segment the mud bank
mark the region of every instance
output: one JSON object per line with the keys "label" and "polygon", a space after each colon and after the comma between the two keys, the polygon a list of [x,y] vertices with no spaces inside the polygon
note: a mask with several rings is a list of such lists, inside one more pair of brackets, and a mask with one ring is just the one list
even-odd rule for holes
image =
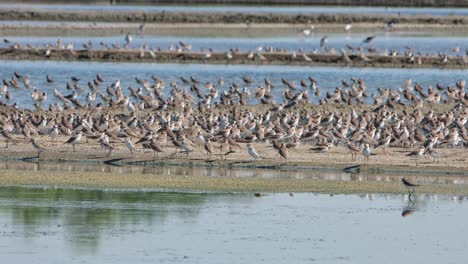
{"label": "mud bank", "polygon": [[120,62],[172,63],[226,64],[278,65],[328,66],[365,67],[411,68],[466,68],[468,64],[466,57],[448,57],[446,62],[440,56],[423,56],[411,59],[409,56],[385,56],[369,54],[366,58],[356,55],[348,55],[349,60],[341,55],[315,54],[296,55],[294,58],[291,53],[287,52],[258,53],[252,54],[245,52],[232,53],[228,56],[225,52],[215,52],[211,53],[186,51],[184,52],[151,51],[145,50],[125,49],[109,50],[77,50],[55,49],[23,48],[0,48],[0,59],[9,60],[40,60],[95,61]]}
{"label": "mud bank", "polygon": [[[404,193],[408,191],[400,182],[365,182],[343,181],[332,181],[308,179],[278,179],[256,178],[214,177],[208,177],[192,175],[174,175],[170,176],[134,174],[129,175],[101,173],[77,172],[66,173],[56,172],[29,172],[13,170],[6,170],[0,177],[0,186],[36,186],[40,187],[49,186],[78,188],[117,189],[177,191],[253,192],[309,192],[339,194],[366,193]],[[427,184],[418,188],[418,193],[431,194],[441,194],[464,195],[468,194],[468,185]]]}

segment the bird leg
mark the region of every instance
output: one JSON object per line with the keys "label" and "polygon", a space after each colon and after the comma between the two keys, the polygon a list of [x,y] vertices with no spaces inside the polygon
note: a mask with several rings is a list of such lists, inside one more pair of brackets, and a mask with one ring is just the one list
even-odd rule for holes
{"label": "bird leg", "polygon": [[411,196],[415,195],[412,193],[410,193],[408,197],[409,200],[409,204],[414,205],[414,202],[411,198]]}

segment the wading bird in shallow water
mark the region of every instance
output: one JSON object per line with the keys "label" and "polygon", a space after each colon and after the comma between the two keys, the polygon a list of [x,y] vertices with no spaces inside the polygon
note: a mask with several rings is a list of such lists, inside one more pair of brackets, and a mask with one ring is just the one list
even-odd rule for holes
{"label": "wading bird in shallow water", "polygon": [[402,178],[402,183],[408,188],[408,192],[410,196],[413,194],[414,194],[414,188],[419,186],[421,185],[412,183],[406,179],[404,178]]}

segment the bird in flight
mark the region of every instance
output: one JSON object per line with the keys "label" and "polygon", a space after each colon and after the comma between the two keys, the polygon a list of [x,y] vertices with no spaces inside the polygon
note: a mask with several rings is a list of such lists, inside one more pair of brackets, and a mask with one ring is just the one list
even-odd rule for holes
{"label": "bird in flight", "polygon": [[361,42],[364,44],[369,44],[377,37],[375,36],[370,36],[366,38]]}

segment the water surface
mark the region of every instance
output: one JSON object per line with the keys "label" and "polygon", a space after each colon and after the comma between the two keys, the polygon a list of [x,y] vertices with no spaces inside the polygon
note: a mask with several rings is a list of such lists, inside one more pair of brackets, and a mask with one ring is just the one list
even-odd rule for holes
{"label": "water surface", "polygon": [[252,194],[225,194],[132,192],[59,189],[55,188],[33,189],[13,187],[1,187],[0,192],[0,252],[5,263],[62,263],[66,259],[68,263],[162,263],[309,263],[313,262],[324,263],[462,263],[466,258],[467,239],[465,235],[468,230],[460,221],[468,217],[467,197],[431,196],[422,195],[413,198],[415,204],[409,204],[407,196],[370,194],[354,195],[298,194],[292,197],[287,194],[271,194],[257,198]]}
{"label": "water surface", "polygon": [[468,8],[419,8],[413,7],[409,8],[389,7],[363,7],[341,6],[331,7],[333,6],[235,6],[211,5],[213,6],[203,5],[145,5],[62,5],[52,4],[48,5],[40,4],[29,5],[21,4],[1,4],[0,8],[14,9],[12,8],[28,9],[57,10],[78,11],[115,12],[141,11],[150,12],[160,11],[175,12],[246,12],[275,13],[321,14],[374,14],[397,15],[421,15],[444,16],[459,16],[468,14]]}

